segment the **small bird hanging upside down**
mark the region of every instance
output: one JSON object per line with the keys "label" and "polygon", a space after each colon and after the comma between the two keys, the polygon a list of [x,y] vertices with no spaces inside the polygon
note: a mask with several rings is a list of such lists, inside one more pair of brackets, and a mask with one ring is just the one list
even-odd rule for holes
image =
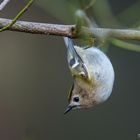
{"label": "small bird hanging upside down", "polygon": [[95,47],[94,46],[86,49],[79,47],[74,45],[73,40],[67,37],[64,37],[64,41],[67,48],[67,55],[68,65],[71,73],[74,80],[74,82],[71,88],[68,99],[69,103],[68,107],[64,113],[65,114],[74,109],[87,108],[89,108],[101,103],[107,100],[109,97],[112,91],[114,80],[114,72],[113,67],[109,59],[102,51]]}

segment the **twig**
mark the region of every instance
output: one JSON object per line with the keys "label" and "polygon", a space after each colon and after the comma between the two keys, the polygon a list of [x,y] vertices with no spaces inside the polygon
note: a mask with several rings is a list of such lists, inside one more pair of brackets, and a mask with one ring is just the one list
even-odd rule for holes
{"label": "twig", "polygon": [[140,52],[140,46],[136,44],[128,42],[127,42],[113,38],[109,41],[112,43],[112,44],[117,46],[118,47],[132,51],[139,52]]}
{"label": "twig", "polygon": [[25,6],[16,16],[10,23],[5,26],[2,26],[4,27],[0,29],[0,33],[1,32],[8,29],[9,28],[23,15],[32,4],[34,1],[35,0],[30,0]]}
{"label": "twig", "polygon": [[[7,29],[8,30],[22,32],[37,34],[55,35],[60,36],[67,36],[72,38],[76,38],[78,37],[75,33],[74,35],[75,26],[73,25],[61,25],[55,24],[39,23],[31,22],[21,21],[17,21],[15,24]],[[84,31],[85,32],[95,37],[103,38],[106,37],[110,36],[113,37],[120,39],[131,40],[140,40],[140,32],[139,30],[129,29],[118,29],[100,28],[94,28],[90,29],[85,27],[82,27],[81,29],[81,33],[82,35]],[[8,19],[0,18],[0,28],[1,28],[9,24],[13,20]]]}
{"label": "twig", "polygon": [[2,11],[4,7],[8,4],[9,1],[10,3],[10,0],[3,0],[0,5],[0,11]]}
{"label": "twig", "polygon": [[[76,26],[72,25],[65,25],[51,24],[41,23],[31,22],[21,21],[17,21],[14,25],[7,29],[8,30],[22,32],[30,33],[35,34],[39,34],[52,35],[63,36],[67,36],[72,37],[72,33],[71,30]],[[0,18],[0,28],[1,28],[5,26],[10,23],[11,23],[12,20],[8,19]]]}

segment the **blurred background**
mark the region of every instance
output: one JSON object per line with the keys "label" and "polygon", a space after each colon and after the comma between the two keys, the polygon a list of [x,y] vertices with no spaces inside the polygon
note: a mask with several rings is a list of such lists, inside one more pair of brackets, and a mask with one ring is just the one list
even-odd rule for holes
{"label": "blurred background", "polygon": [[[131,140],[140,139],[137,134],[140,134],[140,53],[117,47],[114,45],[109,44],[109,49],[107,53],[111,60],[116,74],[115,82],[113,92],[110,98],[102,105],[86,110],[79,110],[73,111],[64,116],[63,113],[68,103],[67,100],[68,91],[72,83],[72,79],[67,65],[66,50],[62,37],[30,34],[7,31],[0,33],[0,140],[78,140],[125,140],[123,139]],[[95,1],[92,7],[86,12],[91,15],[92,12],[95,22],[101,27],[129,28],[127,27],[136,28],[140,26],[140,0],[101,0],[99,1]],[[21,20],[40,22],[66,24],[75,24],[73,13],[77,9],[90,2],[81,0],[81,2],[72,0],[37,0],[22,17]],[[9,18],[13,18],[22,8],[28,1],[11,0],[11,1],[0,14],[0,17]],[[139,45],[140,43],[134,42]]]}

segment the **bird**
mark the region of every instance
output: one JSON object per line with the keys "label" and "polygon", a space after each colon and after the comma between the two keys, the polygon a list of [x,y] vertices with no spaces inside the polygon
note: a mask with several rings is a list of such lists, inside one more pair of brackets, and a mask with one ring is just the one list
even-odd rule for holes
{"label": "bird", "polygon": [[66,114],[72,110],[85,108],[90,108],[102,103],[108,99],[112,92],[113,87],[114,83],[115,74],[114,71],[112,64],[110,60],[105,53],[100,50],[99,48],[94,46],[90,47],[87,46],[83,47],[78,46],[74,44],[73,39],[72,39],[68,37],[64,37],[64,41],[67,49],[67,58],[68,66],[70,70],[70,72],[73,78],[73,83],[70,90],[68,98],[69,105],[67,107],[64,113],[65,114]]}

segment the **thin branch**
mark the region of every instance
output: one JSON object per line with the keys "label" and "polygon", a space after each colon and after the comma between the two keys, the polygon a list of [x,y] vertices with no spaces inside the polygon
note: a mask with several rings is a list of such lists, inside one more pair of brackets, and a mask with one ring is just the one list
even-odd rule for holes
{"label": "thin branch", "polygon": [[[55,24],[39,23],[31,22],[21,21],[17,21],[15,24],[7,29],[8,30],[22,32],[37,34],[54,35],[61,36],[65,36],[73,38],[77,38],[78,37],[76,33],[75,35],[75,26],[73,25],[63,25]],[[94,37],[105,38],[110,36],[113,37],[120,39],[131,40],[140,40],[140,32],[139,30],[129,29],[118,29],[100,28],[94,28],[90,29],[82,26],[81,31],[78,35],[81,34],[85,33],[85,32],[93,36]],[[0,18],[0,28],[2,28],[8,25],[13,20],[8,19]]]}
{"label": "thin branch", "polygon": [[[71,30],[76,26],[72,25],[65,25],[51,24],[41,23],[31,22],[21,21],[17,21],[14,25],[7,29],[8,30],[22,32],[36,34],[54,35],[61,36],[65,36],[74,37],[72,36],[72,32]],[[4,27],[10,23],[11,23],[12,20],[8,19],[0,18],[0,28]]]}
{"label": "thin branch", "polygon": [[9,28],[13,25],[14,25],[15,22],[26,12],[29,7],[33,4],[34,0],[30,0],[25,6],[16,16],[11,22],[2,28],[0,29],[0,33],[1,32],[8,29]]}
{"label": "thin branch", "polygon": [[0,5],[0,10],[1,12],[8,3],[9,2],[11,1],[9,0],[3,0]]}
{"label": "thin branch", "polygon": [[118,47],[132,51],[139,52],[140,52],[140,45],[135,44],[133,43],[127,42],[113,38],[109,41],[112,43],[112,44],[117,46]]}

